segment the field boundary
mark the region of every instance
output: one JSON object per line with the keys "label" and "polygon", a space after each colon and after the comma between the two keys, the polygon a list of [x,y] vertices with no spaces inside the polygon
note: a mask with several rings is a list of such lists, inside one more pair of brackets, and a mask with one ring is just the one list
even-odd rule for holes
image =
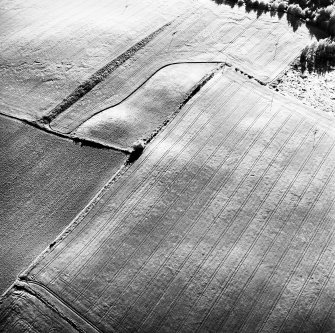
{"label": "field boundary", "polygon": [[272,82],[266,83],[258,79],[252,75],[233,65],[232,63],[224,61],[182,61],[178,62],[174,62],[166,64],[162,66],[151,74],[147,79],[138,86],[130,93],[120,101],[114,104],[105,107],[97,111],[80,124],[75,127],[74,129],[68,132],[60,132],[53,129],[51,124],[49,124],[49,128],[56,133],[61,133],[65,134],[65,133],[69,134],[73,132],[77,129],[84,123],[92,118],[96,115],[106,110],[120,105],[133,95],[160,71],[167,67],[175,65],[190,64],[216,64],[220,65],[234,68],[235,71],[238,72],[250,80],[254,80],[261,85],[266,86]]}
{"label": "field boundary", "polygon": [[[75,131],[82,125],[87,121],[88,121],[98,114],[107,110],[118,106],[122,104],[134,94],[142,87],[160,71],[167,67],[176,65],[189,64],[216,64],[220,65],[212,70],[201,79],[187,92],[187,96],[185,98],[180,104],[176,110],[179,110],[191,99],[195,96],[204,84],[206,84],[220,68],[226,66],[230,67],[231,65],[224,62],[218,61],[201,61],[197,62],[180,62],[170,63],[165,65],[161,67],[152,74],[142,83],[134,90],[123,99],[117,103],[112,105],[107,106],[93,114],[80,124],[75,127],[70,133]],[[170,120],[170,116],[164,123]],[[175,113],[174,111],[171,116]],[[49,127],[52,128],[52,126]]]}
{"label": "field boundary", "polygon": [[71,141],[82,146],[87,146],[98,149],[108,149],[117,151],[122,152],[126,154],[131,154],[131,150],[120,147],[108,144],[104,142],[100,142],[99,140],[92,140],[74,135],[60,132],[54,130],[47,126],[42,126],[39,122],[31,121],[14,116],[10,115],[0,112],[0,116],[1,116],[20,122],[35,128],[51,135],[54,135],[63,139]]}
{"label": "field boundary", "polygon": [[101,68],[97,71],[81,84],[61,102],[55,107],[46,115],[39,119],[38,122],[48,124],[67,109],[81,98],[91,90],[97,85],[105,79],[117,68],[133,56],[141,49],[145,46],[158,35],[167,27],[171,25],[172,21],[167,23],[149,35],[138,42],[123,53]]}

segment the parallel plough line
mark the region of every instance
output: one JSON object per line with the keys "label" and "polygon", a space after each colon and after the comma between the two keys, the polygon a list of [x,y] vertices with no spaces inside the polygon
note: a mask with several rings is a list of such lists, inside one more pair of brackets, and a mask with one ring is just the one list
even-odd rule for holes
{"label": "parallel plough line", "polygon": [[[329,175],[323,185],[321,191],[319,191],[315,199],[311,205],[310,205],[308,210],[304,217],[301,221],[298,227],[292,236],[285,250],[281,256],[275,268],[275,270],[277,269],[284,258],[290,249],[290,246],[293,242],[299,233],[306,220],[310,217],[311,213],[317,202],[325,190],[334,174],[335,169],[334,167],[332,171]],[[297,262],[294,266],[294,268],[286,279],[285,283],[282,288],[280,292],[277,296],[271,307],[269,312],[260,328],[262,329],[267,321],[285,290],[289,282],[293,276],[297,268],[300,264],[309,247],[311,243],[308,243],[305,247],[303,251],[303,256],[302,254]],[[308,183],[306,190],[300,197],[299,202],[300,202],[305,193],[315,177],[330,154],[333,149],[335,145],[335,140],[324,157]],[[323,223],[323,219],[328,215],[325,213],[319,223]],[[291,213],[290,217],[293,215]]]}
{"label": "parallel plough line", "polygon": [[[237,212],[235,213],[233,218],[230,223],[226,226],[224,231],[220,235],[217,240],[211,248],[211,249],[202,260],[195,272],[191,276],[187,282],[184,286],[179,292],[177,296],[169,307],[167,314],[171,311],[178,300],[188,286],[193,280],[197,274],[201,269],[202,265],[207,261],[210,256],[214,251],[219,243],[222,237],[233,223],[236,217],[248,201],[252,194],[266,174],[272,163],[269,163],[268,168],[265,169],[261,177],[257,181],[254,185],[252,189],[247,196]],[[241,183],[243,183],[251,172],[254,167],[262,157],[278,134],[288,121],[291,116],[288,116],[272,137],[263,148],[261,153],[260,153],[252,164],[248,171],[244,176]],[[201,240],[205,237],[215,223],[214,222],[219,218],[221,214],[229,204],[231,200],[229,200],[220,211],[220,213],[216,216],[214,220],[205,232],[204,236]],[[275,160],[284,147],[284,144],[273,159],[272,162]],[[207,285],[208,286],[219,268],[214,272]],[[235,195],[238,189],[237,188],[230,197],[231,198]],[[158,330],[163,324],[163,320],[161,322],[156,330]],[[234,247],[232,246],[229,253],[224,257],[226,258]],[[197,243],[197,247],[199,245],[201,241]],[[199,294],[199,299],[201,296]],[[286,139],[285,145],[287,141]]]}
{"label": "parallel plough line", "polygon": [[[193,135],[193,137],[190,142],[191,142],[198,137],[198,133],[205,129],[206,125],[210,122],[210,119],[208,119],[207,122],[202,125],[201,128],[198,129],[198,132]],[[127,218],[129,214],[134,210],[132,208],[124,218],[123,216],[122,221],[119,222],[119,225],[122,226],[122,224],[121,222]],[[177,160],[178,155],[177,157],[173,158],[173,159],[165,169],[166,170],[170,167],[175,160]],[[146,194],[150,193],[151,189],[150,187],[146,192],[141,194],[141,198],[142,197],[146,196]],[[188,146],[189,145],[185,146],[179,154],[180,155],[182,155],[182,153]],[[164,193],[162,193],[160,197],[155,201],[158,202],[159,202]],[[133,200],[136,201],[135,207],[137,207],[137,204],[139,204],[139,201],[137,200]],[[173,182],[177,179],[178,175],[177,173]],[[116,216],[113,216],[113,219],[116,219],[118,215],[114,215]],[[237,87],[234,93],[238,90],[239,87]],[[182,170],[178,173],[181,174],[182,174],[183,170]],[[211,100],[211,105],[214,101],[215,100]],[[117,231],[114,230],[113,234],[118,231],[116,230]],[[159,180],[157,179],[158,180],[154,182],[154,184]],[[203,149],[201,149],[197,152],[199,152]],[[121,212],[120,215],[122,216]],[[186,168],[186,166],[183,167]],[[165,172],[162,173],[165,174]],[[76,276],[72,277],[75,278],[75,277]],[[227,102],[229,99],[228,97],[228,99]],[[108,235],[111,236],[113,235]],[[80,273],[79,271],[78,274]]]}
{"label": "parallel plough line", "polygon": [[[210,196],[212,197],[208,203],[203,207],[200,214],[198,214],[198,217],[190,227],[187,232],[173,250],[173,251],[166,260],[167,262],[171,257],[172,255],[178,248],[187,235],[187,234],[193,227],[199,219],[202,213],[208,208],[215,198],[217,193],[220,191],[229,179],[229,178],[234,172],[238,166],[242,161],[247,154],[249,150],[245,150],[245,152],[239,160],[238,164],[235,167],[229,174],[225,179],[227,181],[223,182],[220,182],[220,187]],[[245,138],[247,133],[249,130],[257,120],[256,118],[252,123],[244,133],[244,134],[240,140],[239,143]],[[187,261],[190,255],[191,255],[191,251],[186,259],[185,259],[181,265],[181,269]],[[260,114],[259,114],[257,118],[258,118],[265,112],[266,108],[266,106]],[[237,190],[241,185],[244,180],[244,178],[240,183],[235,190]],[[254,139],[253,141],[249,147],[250,148],[256,142]],[[159,272],[159,270],[153,278],[154,279],[155,279]],[[162,268],[166,262],[164,261],[160,268]],[[229,154],[233,152],[233,150],[232,149],[229,153]],[[194,246],[196,247],[200,241]],[[173,279],[170,283],[170,285],[173,281]],[[227,205],[229,202],[228,200]],[[167,288],[169,287],[168,285]]]}
{"label": "parallel plough line", "polygon": [[[148,174],[138,185],[134,187],[134,190],[126,195],[125,199],[123,199],[119,206],[125,209],[125,202],[133,203],[129,201],[134,191],[139,192],[139,189],[144,190],[148,182],[146,180],[156,178],[162,173],[163,175],[168,166],[164,163],[160,163],[166,160],[166,156],[171,152],[174,146],[174,144],[164,152],[157,162],[156,161]],[[155,148],[165,141],[174,130],[178,123],[176,122],[168,127],[160,140],[156,140],[151,144],[149,152],[135,165],[131,171],[133,178],[140,178],[142,177],[136,177],[137,172],[141,176],[141,168],[150,157],[155,152]],[[124,178],[115,184],[114,191],[107,195],[101,211],[107,205],[111,198],[120,195],[120,191],[124,190],[125,186],[129,179]],[[189,113],[192,107],[203,94],[210,90],[212,84],[209,84],[202,94],[192,101],[187,111],[182,114],[179,120],[181,122],[187,116],[192,115]],[[189,124],[184,132],[187,133],[201,116],[204,111],[198,114]],[[107,220],[96,232],[92,240],[100,234],[109,223]],[[36,274],[37,275],[51,264],[51,262],[47,262],[41,266]],[[66,249],[65,247],[54,256],[53,261],[59,257]],[[88,225],[96,216],[100,212],[96,212],[88,222],[84,226]],[[85,249],[84,246],[75,257],[79,256]],[[79,237],[84,230],[83,227],[76,237]],[[159,170],[158,165],[161,164],[164,170]],[[58,276],[63,272],[66,267],[65,267],[59,272]],[[57,276],[50,281],[51,282],[58,277]],[[178,136],[183,137],[182,133]],[[69,242],[75,242],[74,239]],[[138,202],[134,198],[133,201]],[[66,266],[71,266],[71,262],[70,264]]]}
{"label": "parallel plough line", "polygon": [[[247,110],[242,116],[236,125],[226,134],[225,139],[229,137],[231,133],[236,127],[244,118],[247,115],[249,110]],[[151,256],[142,264],[142,266],[141,267],[132,279],[128,284],[129,285],[136,277],[151,258]],[[193,157],[194,158],[204,149],[206,145],[215,134],[214,132],[208,139],[206,139],[205,143],[203,146]],[[199,171],[198,170],[198,174],[207,163],[210,158],[215,155],[216,151],[213,151],[209,157],[203,163]],[[170,227],[167,232],[167,235],[170,230],[173,230],[174,226],[178,225],[180,218],[178,218],[174,223],[170,225]],[[176,203],[178,199],[177,197],[172,204],[167,209],[165,213],[160,217],[159,221],[163,218],[166,212],[168,212],[169,208],[174,206],[173,205],[175,201]],[[187,210],[193,203],[198,196],[198,194],[189,204]],[[159,247],[164,240],[163,238],[156,246],[155,249],[159,248]],[[181,196],[187,188],[189,186],[188,184],[181,192],[179,196]],[[219,147],[221,147],[226,141],[225,142],[224,138],[218,146]],[[150,237],[151,233],[146,236],[146,237],[140,245],[141,246],[148,237]],[[184,167],[183,169],[187,168],[190,163],[191,165],[191,161],[189,161]],[[232,115],[233,113],[237,108],[237,106],[235,109],[230,112],[232,113],[228,115],[228,117]],[[220,127],[224,122],[227,118],[225,118],[218,127],[220,128]],[[221,163],[222,166],[224,162],[228,157],[229,156],[227,156]],[[178,181],[178,174],[175,178],[175,181]],[[215,174],[210,178],[212,179],[215,175]],[[153,255],[155,250],[152,250],[153,254],[152,255]],[[185,171],[183,170],[179,173],[181,173]],[[206,185],[205,183],[204,188]],[[130,260],[131,258],[127,259]],[[156,201],[159,202],[159,200]]]}
{"label": "parallel plough line", "polygon": [[[234,271],[224,285],[224,287],[220,292],[215,298],[214,301],[207,312],[198,329],[199,331],[208,317],[209,317],[211,312],[220,300],[226,288],[235,276],[247,257],[254,247],[257,241],[260,237],[262,232],[268,225],[274,213],[278,208],[280,204],[284,199],[286,195],[294,182],[293,180],[276,206],[275,210],[269,217],[264,224],[254,240],[246,253],[244,254],[242,259],[234,270]],[[280,178],[291,162],[296,155],[292,154],[289,161],[281,171],[276,178],[276,181],[272,185],[267,193],[266,197],[262,199],[261,205],[263,205],[271,193],[272,189],[276,186]],[[252,222],[252,220],[258,213],[261,207],[259,207],[249,222]],[[235,244],[235,242],[230,249],[228,255],[225,255],[225,258],[227,258],[232,250]],[[303,141],[301,142],[299,147],[301,147],[305,139],[308,137],[309,131],[306,135]],[[238,241],[242,236],[244,234],[239,234]],[[262,261],[257,265],[258,269],[262,262]],[[234,311],[231,307],[230,312]],[[246,230],[249,224],[244,228]],[[255,273],[257,269],[256,268],[253,273]],[[228,316],[224,318],[228,319]],[[297,148],[296,152],[299,150]],[[224,264],[222,262],[221,266]],[[213,274],[212,280],[214,278]],[[251,277],[247,280],[251,279]]]}
{"label": "parallel plough line", "polygon": [[[303,191],[297,201],[295,208],[297,207],[306,193],[317,173],[320,169],[322,165],[325,161],[327,156],[329,155],[335,144],[335,142],[328,151],[327,155],[324,156],[322,160],[317,169],[310,178]],[[259,295],[264,294],[264,292],[268,286],[268,284],[284,258],[285,255],[289,249],[288,246],[277,262],[270,276],[265,284],[259,293]],[[253,305],[250,309],[249,314],[247,315],[242,323],[242,330],[247,321],[252,314],[254,307],[261,297],[259,298],[255,300]],[[292,209],[289,214],[289,216],[285,219],[285,223],[282,226],[280,230],[284,230],[283,229],[289,221],[296,209]],[[291,239],[289,244],[291,244],[293,238],[297,233],[303,223],[303,219],[298,228]],[[269,252],[280,233],[279,231],[273,241],[269,248]],[[323,133],[322,137],[319,138],[318,143],[320,143],[321,139],[324,137],[325,133]],[[315,150],[311,150],[310,154],[308,156],[308,160],[314,151]],[[325,188],[325,183],[322,188],[322,192]],[[310,206],[308,212],[310,212],[312,206]],[[268,314],[267,318],[270,315]]]}
{"label": "parallel plough line", "polygon": [[[310,318],[317,304],[317,303],[330,279],[333,275],[335,270],[335,261],[329,272],[330,273],[326,275],[326,278],[321,287],[321,288],[318,293],[317,296],[312,303],[307,313],[304,317],[305,322],[312,320]],[[314,266],[313,269],[313,273],[310,274],[307,280],[309,280],[313,274],[315,270],[321,259],[321,258],[325,251],[328,247],[335,233],[335,225],[333,225],[332,231],[329,235],[327,240],[325,243],[317,262]],[[332,305],[328,311],[328,312],[324,320],[325,323],[327,319],[331,313],[334,305],[334,300],[332,304]],[[300,331],[304,322],[302,320],[297,331]],[[321,326],[319,331],[322,332],[323,330],[323,326]]]}
{"label": "parallel plough line", "polygon": [[[183,173],[191,163],[191,161],[189,161],[177,175],[175,175],[173,182],[170,184],[173,185],[178,179],[178,175]],[[195,158],[204,148],[202,147],[194,156],[193,158]],[[156,202],[160,202],[161,198],[164,194],[163,192],[160,197],[157,200],[156,198]],[[214,136],[214,132],[206,141],[207,142]],[[233,114],[228,114],[228,116],[225,120],[232,115]],[[220,125],[221,125],[224,123],[222,122]],[[180,194],[181,194],[184,192],[182,191]],[[219,124],[218,127],[219,128],[220,128]],[[205,166],[204,162],[203,165],[204,166]],[[150,190],[149,192],[146,193],[150,193]],[[212,153],[211,157],[213,155]],[[186,189],[185,187],[184,191]],[[154,230],[153,228],[152,232]],[[201,167],[200,169],[202,169]],[[147,213],[149,213],[148,211]],[[146,213],[145,215],[147,215]]]}
{"label": "parallel plough line", "polygon": [[[250,249],[243,256],[241,261],[244,262],[248,255],[254,247],[259,239],[262,233],[269,224],[272,218],[277,211],[280,206],[292,187],[295,181],[300,174],[303,168],[309,159],[305,159],[305,161],[299,169],[299,170],[277,203],[275,208],[267,218],[256,237],[252,243]],[[233,305],[228,313],[225,317],[227,321],[231,312],[233,313],[235,306],[245,290],[264,260],[270,248],[269,247],[265,253],[264,253],[262,258],[253,271],[244,285],[235,301],[234,301]],[[291,155],[289,160],[281,171],[278,175],[277,179],[272,185],[270,191],[276,186],[278,181],[282,176],[287,169],[290,164],[295,156],[297,152],[299,152],[311,132],[312,128],[310,128],[307,132],[305,136],[301,141],[299,145]],[[237,268],[233,273],[234,276],[239,268],[238,266]],[[221,321],[219,327],[224,323]]]}
{"label": "parallel plough line", "polygon": [[[304,283],[294,301],[292,305],[286,315],[284,320],[283,321],[281,326],[278,331],[281,331],[282,328],[287,319],[290,315],[297,304],[301,296],[312,276],[316,270],[317,267],[333,236],[334,232],[334,227],[333,225],[332,231],[329,235],[327,241],[324,245],[316,261],[313,266],[304,282]],[[325,206],[328,207],[323,215],[323,218],[319,221],[318,225],[315,231],[313,232],[312,237],[305,249],[302,256],[300,261],[299,264],[301,263],[303,256],[304,256],[316,237],[317,234],[323,225],[323,223],[327,216],[329,215],[331,208],[333,208],[335,201],[335,197],[334,197],[330,204]]]}
{"label": "parallel plough line", "polygon": [[[225,255],[224,258],[219,265],[210,278],[203,292],[197,298],[194,302],[192,307],[193,309],[200,299],[207,289],[207,288],[213,280],[218,271],[222,268],[224,261],[228,258],[237,242],[241,239],[244,232],[249,226],[253,219],[258,213],[270,195],[273,189],[283,174],[286,170],[294,156],[292,153],[289,161],[277,176],[275,181],[273,182],[257,209],[249,220],[249,223],[243,228],[243,232],[241,233]],[[276,160],[285,147],[286,145],[296,132],[299,127],[303,121],[300,121],[291,134],[290,134],[267,167],[264,171],[261,177],[257,182],[247,197],[242,204],[243,207],[250,198],[253,191],[258,186],[260,182],[265,176],[267,172],[271,167],[272,163]],[[249,249],[244,255],[238,266],[235,269],[231,276],[225,284],[225,286],[228,284],[242,265],[245,259],[251,251],[257,239],[255,239],[252,245]],[[234,215],[226,230],[228,230],[229,226],[233,224],[235,219],[240,212],[242,208],[240,208]],[[206,318],[208,317],[211,310],[215,306],[216,302],[214,301],[211,306],[204,318],[202,322],[205,322]],[[182,326],[178,329],[178,333],[181,330],[184,324],[182,322]],[[188,317],[190,313],[185,317],[184,322],[186,322]],[[277,134],[278,132],[283,126],[277,130]],[[262,228],[262,230],[265,228],[265,224]],[[270,140],[273,141],[274,137]],[[195,274],[191,277],[194,278]],[[259,232],[258,236],[261,234]],[[224,288],[222,288],[223,293]]]}

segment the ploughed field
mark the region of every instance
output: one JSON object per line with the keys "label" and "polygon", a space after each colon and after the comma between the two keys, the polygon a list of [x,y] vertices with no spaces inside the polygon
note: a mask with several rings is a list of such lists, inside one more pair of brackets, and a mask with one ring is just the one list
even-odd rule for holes
{"label": "ploughed field", "polygon": [[0,116],[0,186],[1,190],[0,201],[0,213],[1,219],[0,232],[0,292],[3,293],[14,281],[17,275],[32,262],[34,258],[42,252],[88,203],[122,165],[126,159],[123,153],[76,145],[72,142],[43,132],[33,127],[5,117]]}
{"label": "ploughed field", "polygon": [[[78,217],[76,228],[21,276],[28,289],[38,292],[43,285],[48,291],[46,298],[53,305],[61,300],[71,314],[81,314],[77,322],[84,321],[95,331],[135,332],[277,332],[327,332],[333,327],[334,313],[333,309],[334,275],[333,251],[334,245],[334,134],[331,127],[335,123],[323,115],[318,114],[295,101],[279,95],[229,69],[222,69],[151,143],[140,158],[128,170],[102,197],[90,211]],[[29,297],[24,290],[8,297],[20,309]],[[13,311],[6,312],[7,320],[14,316]],[[20,320],[26,319],[18,313]]]}
{"label": "ploughed field", "polygon": [[[90,1],[53,3],[35,0],[31,4],[5,1],[0,6],[6,20],[0,23],[6,33],[1,34],[5,51],[1,56],[5,87],[1,92],[0,112],[17,118],[1,117],[1,244],[1,286],[3,290],[14,283],[0,298],[0,332],[329,332],[335,330],[334,200],[335,120],[329,116],[271,90],[266,86],[284,70],[312,37],[304,25],[294,32],[285,19],[269,14],[262,15],[208,1],[102,1],[97,4]],[[145,147],[142,153],[131,153],[134,142],[141,139]],[[74,65],[67,70],[57,67],[64,59]],[[90,146],[75,145],[70,139]]]}

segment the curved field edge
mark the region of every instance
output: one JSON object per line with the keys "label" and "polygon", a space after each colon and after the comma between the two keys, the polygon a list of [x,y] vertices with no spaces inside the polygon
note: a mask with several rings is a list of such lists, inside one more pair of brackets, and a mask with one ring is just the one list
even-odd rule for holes
{"label": "curved field edge", "polygon": [[[226,64],[220,61],[206,61],[200,62],[202,61],[196,62],[197,61],[191,62],[193,61],[187,62],[188,61],[184,62],[179,62],[171,63],[164,65],[158,69],[153,73],[143,82],[137,87],[129,94],[123,99],[115,104],[112,104],[107,106],[102,109],[97,111],[94,114],[90,115],[88,119],[83,122],[85,122],[89,120],[98,114],[102,112],[115,107],[125,102],[129,99],[134,95],[149,82],[158,74],[159,76],[159,72],[171,66],[186,65],[214,65],[212,66],[223,64],[221,65],[225,65]],[[77,125],[79,126],[72,131],[74,131],[79,127],[82,125]],[[194,81],[194,85],[198,84]],[[201,81],[201,78],[199,78],[199,81]]]}
{"label": "curved field edge", "polygon": [[[53,251],[56,246],[60,244],[79,226],[81,222],[99,202],[103,197],[120,177],[123,177],[127,170],[130,168],[133,161],[131,162],[132,155],[130,155],[125,162],[115,174],[100,190],[94,197],[87,205],[59,235],[38,257],[36,257],[32,264],[26,270],[26,271],[19,275],[19,279],[23,281],[29,281],[28,272],[30,271],[52,251]],[[209,74],[204,76],[194,88],[190,90],[190,94],[186,98],[184,101],[182,101],[179,107],[180,109],[185,106],[185,104],[189,102],[210,79],[212,79],[215,73],[223,67],[220,66]],[[166,128],[174,116],[178,114],[179,110],[170,118],[166,119],[156,131],[152,132],[150,137],[148,137],[145,143],[146,144],[150,143],[160,132]]]}
{"label": "curved field edge", "polygon": [[201,88],[210,78],[223,64],[197,62],[199,63],[178,63],[165,66],[155,73],[145,82],[122,101],[116,105],[111,106],[98,111],[72,131],[73,135],[93,140],[107,143],[117,147],[127,148],[134,142],[139,139],[147,142],[153,134],[158,132],[163,124],[167,124],[179,111],[185,103],[195,96]]}

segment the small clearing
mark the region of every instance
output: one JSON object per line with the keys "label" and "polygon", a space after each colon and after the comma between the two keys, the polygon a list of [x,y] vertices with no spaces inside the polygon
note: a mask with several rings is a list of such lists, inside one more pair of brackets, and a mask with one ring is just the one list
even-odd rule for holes
{"label": "small clearing", "polygon": [[305,104],[323,112],[327,112],[335,116],[335,69],[322,73],[304,71],[303,74],[297,64],[292,66],[290,66],[289,70],[272,83],[271,87],[284,94],[294,96]]}

